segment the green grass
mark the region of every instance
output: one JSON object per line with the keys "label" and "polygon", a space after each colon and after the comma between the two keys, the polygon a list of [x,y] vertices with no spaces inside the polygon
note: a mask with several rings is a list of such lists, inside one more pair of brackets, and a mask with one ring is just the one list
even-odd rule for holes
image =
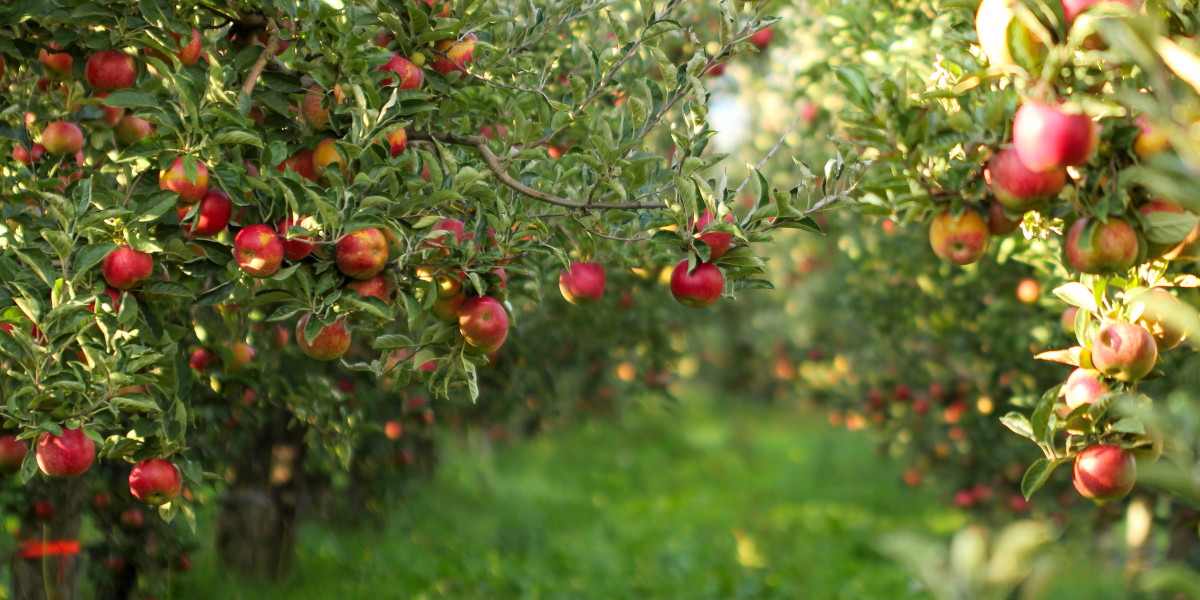
{"label": "green grass", "polygon": [[927,493],[901,485],[897,466],[879,462],[861,435],[831,430],[810,415],[747,406],[719,410],[698,399],[672,410],[646,408],[628,416],[622,425],[593,423],[553,432],[537,439],[487,450],[477,443],[447,441],[448,453],[435,482],[410,494],[380,531],[334,532],[319,524],[307,524],[301,532],[295,575],[278,585],[250,584],[217,569],[211,556],[200,557],[197,570],[181,582],[179,598],[327,600],[340,598],[609,600],[614,599],[888,599],[925,598],[902,569],[881,559],[871,547],[880,532],[902,527],[946,536],[967,522],[962,514],[947,510]]}

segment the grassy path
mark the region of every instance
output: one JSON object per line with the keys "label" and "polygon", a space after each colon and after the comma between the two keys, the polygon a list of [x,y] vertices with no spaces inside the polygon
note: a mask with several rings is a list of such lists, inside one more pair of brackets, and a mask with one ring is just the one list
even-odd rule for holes
{"label": "grassy path", "polygon": [[801,414],[745,406],[723,411],[698,401],[669,411],[656,407],[637,411],[622,424],[593,424],[555,432],[532,441],[489,450],[463,443],[445,460],[436,483],[411,495],[383,531],[335,536],[314,525],[304,530],[296,575],[282,586],[255,589],[215,573],[207,557],[185,586],[186,598],[325,600],[354,598],[611,600],[618,599],[925,599],[902,570],[878,557],[871,545],[879,532],[900,527],[950,534],[965,522],[963,515],[947,511],[928,494],[902,486],[896,468],[875,459],[863,436],[832,430]]}

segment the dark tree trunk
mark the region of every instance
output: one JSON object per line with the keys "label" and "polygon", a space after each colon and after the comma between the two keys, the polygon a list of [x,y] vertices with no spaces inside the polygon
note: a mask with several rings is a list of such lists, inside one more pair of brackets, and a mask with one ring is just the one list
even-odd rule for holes
{"label": "dark tree trunk", "polygon": [[227,567],[255,577],[278,580],[288,573],[292,560],[303,492],[303,469],[306,452],[305,431],[302,426],[289,426],[290,415],[279,411],[257,435],[250,450],[233,466],[229,486],[221,499],[217,523],[216,546],[222,563]]}
{"label": "dark tree trunk", "polygon": [[41,549],[46,556],[25,558],[20,550],[14,555],[12,570],[12,600],[73,600],[78,597],[79,577],[82,567],[82,555],[78,551],[63,553],[61,542],[77,544],[85,492],[82,480],[78,477],[65,479],[48,479],[39,477],[30,481],[29,485],[34,492],[34,498],[50,503],[53,508],[53,518],[44,524],[40,530],[34,530],[27,541],[32,549],[45,542]]}

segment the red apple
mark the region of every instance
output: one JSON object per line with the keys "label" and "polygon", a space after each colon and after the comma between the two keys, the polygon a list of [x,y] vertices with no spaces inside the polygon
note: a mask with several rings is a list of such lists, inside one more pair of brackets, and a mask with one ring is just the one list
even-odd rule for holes
{"label": "red apple", "polygon": [[[120,108],[107,106],[101,102],[98,106],[104,111],[101,120],[111,128],[116,126],[125,115],[125,108]],[[96,93],[95,97],[102,100],[108,96],[108,94],[100,93]]]}
{"label": "red apple", "polygon": [[353,280],[346,284],[346,288],[355,292],[364,297],[375,297],[385,302],[390,302],[390,296],[386,280],[382,275],[378,275],[364,280]]}
{"label": "red apple", "polygon": [[309,127],[315,130],[321,130],[328,129],[330,124],[329,109],[325,105],[325,90],[318,85],[312,85],[305,93],[300,105],[300,114]]}
{"label": "red apple", "polygon": [[48,476],[58,478],[74,477],[88,470],[95,459],[96,450],[94,441],[85,435],[82,428],[73,429],[63,428],[62,436],[56,436],[46,431],[40,435],[35,446],[35,459],[40,470]]}
{"label": "red apple", "polygon": [[1111,390],[1100,373],[1094,370],[1077,368],[1070,375],[1060,390],[1060,395],[1063,396],[1068,409],[1072,410],[1086,404],[1091,404]]}
{"label": "red apple", "polygon": [[380,273],[386,264],[388,256],[388,251],[386,238],[380,230],[375,228],[368,228],[346,234],[336,245],[336,262],[339,269],[349,277],[357,279],[368,279]]}
{"label": "red apple", "polygon": [[84,142],[83,133],[79,126],[65,121],[56,121],[47,125],[42,133],[41,143],[46,152],[55,155],[66,155],[75,154],[81,151]]}
{"label": "red apple", "polygon": [[161,458],[153,458],[137,463],[132,469],[128,479],[130,492],[137,500],[152,506],[158,506],[172,501],[179,496],[182,486],[182,477],[179,468],[171,461]]}
{"label": "red apple", "polygon": [[499,349],[506,339],[509,326],[509,318],[502,304],[490,295],[468,298],[463,304],[459,319],[459,330],[467,344],[465,350],[469,353],[479,355],[489,354]]}
{"label": "red apple", "polygon": [[[398,88],[404,90],[418,89],[422,86],[424,77],[422,70],[406,58],[394,54],[385,64],[380,66],[376,70],[394,73],[399,79]],[[388,76],[381,80],[381,85],[392,85],[394,77]]]}
{"label": "red apple", "polygon": [[101,271],[104,278],[110,287],[123,291],[138,287],[150,279],[153,271],[153,259],[149,253],[134,250],[127,245],[114,250],[104,257],[101,263]]}
{"label": "red apple", "polygon": [[1084,497],[1099,500],[1109,500],[1122,498],[1132,490],[1137,477],[1137,465],[1134,455],[1120,446],[1110,445],[1095,445],[1087,448],[1075,457],[1073,473],[1073,482],[1077,491]]}
{"label": "red apple", "polygon": [[291,227],[298,226],[310,231],[315,228],[315,223],[311,218],[302,216],[290,216],[278,222],[277,227],[280,236],[283,240],[285,258],[295,261],[302,260],[312,252],[314,245],[305,240],[312,240],[313,236],[298,236],[288,239],[287,235]]}
{"label": "red apple", "polygon": [[748,37],[748,41],[753,45],[760,50],[764,50],[773,38],[773,30],[769,27],[756,32]]}
{"label": "red apple", "polygon": [[726,66],[725,62],[721,62],[713,65],[704,73],[704,75],[712,77],[720,76],[725,72]]}
{"label": "red apple", "polygon": [[12,158],[26,165],[31,165],[35,162],[42,160],[46,152],[44,147],[38,143],[34,143],[31,149],[27,149],[23,146],[19,144],[13,147]]}
{"label": "red apple", "polygon": [[144,524],[144,514],[139,508],[129,508],[121,513],[119,519],[121,526],[127,530],[134,530],[141,529]]}
{"label": "red apple", "polygon": [[385,423],[384,431],[387,438],[391,440],[397,440],[403,436],[403,425],[398,421],[394,420],[390,420]]}
{"label": "red apple", "polygon": [[243,228],[235,237],[233,247],[233,255],[239,266],[249,275],[256,278],[266,278],[277,272],[282,262],[284,254],[283,242],[270,226],[262,224],[256,224]]}
{"label": "red apple", "polygon": [[0,474],[10,475],[19,471],[22,465],[29,448],[26,442],[17,440],[15,435],[5,435],[0,437]]}
{"label": "red apple", "polygon": [[[732,234],[728,233],[712,231],[714,232],[700,233],[695,235],[696,238],[704,242],[710,249],[710,260],[715,260],[725,254],[731,246],[732,240]],[[695,222],[695,230],[702,232],[715,220],[711,212],[706,209],[704,215]],[[735,217],[731,214],[726,214],[724,220],[727,222],[732,223],[736,222]]]}
{"label": "red apple", "polygon": [[[1064,254],[1071,267],[1084,273],[1103,274],[1122,272],[1135,265],[1138,254],[1139,240],[1136,232],[1130,224],[1120,219],[1111,219],[1106,223],[1101,223],[1088,216],[1076,221],[1067,232],[1064,244]],[[1082,240],[1085,235],[1089,236],[1090,244],[1087,250],[1082,249]]]}
{"label": "red apple", "polygon": [[559,279],[559,287],[563,296],[568,302],[578,305],[586,305],[598,301],[603,295],[606,283],[606,275],[602,266],[597,263],[574,261],[561,272]]}
{"label": "red apple", "polygon": [[195,370],[201,372],[205,372],[215,357],[213,354],[207,350],[203,349],[196,349],[189,359],[189,366]]}
{"label": "red apple", "polygon": [[306,325],[313,314],[309,313],[300,318],[297,325],[296,336],[298,346],[305,355],[318,360],[329,361],[340,357],[348,350],[351,340],[351,334],[346,329],[344,319],[340,319],[331,324],[323,325],[316,336],[310,340],[306,339],[304,332]]}
{"label": "red apple", "polygon": [[389,145],[390,155],[394,157],[400,155],[407,147],[407,136],[405,128],[398,128],[388,133],[385,137]]}
{"label": "red apple", "polygon": [[1066,181],[1066,174],[1064,169],[1056,169],[1043,173],[1031,171],[1022,164],[1013,148],[1007,147],[993,156],[984,172],[985,177],[996,200],[1010,211],[1023,213],[1040,205],[1054,198],[1062,191]]}
{"label": "red apple", "polygon": [[113,128],[114,136],[118,142],[124,145],[130,145],[140,140],[155,135],[155,127],[148,122],[140,118],[129,115],[124,115]]}
{"label": "red apple", "polygon": [[1046,105],[1031,100],[1025,102],[1017,111],[1013,126],[1013,145],[1018,159],[1028,170],[1039,173],[1053,172],[1069,166],[1086,164],[1095,151],[1097,140],[1094,124],[1086,114],[1064,112],[1061,108]]}
{"label": "red apple", "polygon": [[[446,18],[450,16],[450,7],[449,2],[441,1],[435,3],[435,0],[414,0],[414,3],[419,2],[424,2],[430,9],[430,13],[435,16],[439,16],[443,18]],[[440,9],[439,11],[438,5],[440,5]]]}
{"label": "red apple", "polygon": [[1000,202],[994,201],[989,204],[988,218],[987,221],[989,234],[993,236],[1006,236],[1016,231],[1021,225],[1023,218],[1011,219],[1007,214],[1004,206]]}
{"label": "red apple", "polygon": [[929,239],[932,249],[939,258],[959,265],[963,265],[975,262],[981,258],[987,249],[989,235],[988,226],[979,214],[971,210],[966,210],[957,218],[949,211],[943,212],[933,219],[930,225]]}
{"label": "red apple", "polygon": [[97,52],[88,58],[85,68],[85,77],[88,84],[93,90],[100,92],[110,92],[130,87],[135,83],[137,72],[137,67],[134,57],[119,51],[108,50]]}
{"label": "red apple", "polygon": [[[65,52],[49,52],[44,48],[39,50],[38,59],[44,66],[48,74],[61,79],[69,78],[73,72],[73,57],[69,54]],[[49,46],[51,50],[62,50],[62,47],[52,42]]]}
{"label": "red apple", "polygon": [[1097,371],[1107,377],[1130,383],[1140,380],[1152,370],[1157,360],[1158,355],[1156,343],[1150,332],[1137,324],[1120,322],[1105,324],[1098,332],[1092,342],[1091,353],[1091,360]]}
{"label": "red apple", "polygon": [[194,179],[189,179],[185,169],[183,157],[178,157],[170,168],[165,170],[160,170],[159,177],[160,189],[173,191],[179,195],[179,201],[186,204],[192,204],[198,202],[207,193],[209,185],[209,175],[208,170],[204,164],[197,160],[189,159],[195,163],[196,174]]}
{"label": "red apple", "polygon": [[[221,232],[228,224],[232,215],[233,204],[226,193],[217,189],[210,189],[200,200],[195,220],[190,229],[185,226],[183,231],[192,236],[212,236]],[[178,209],[181,222],[189,210],[186,206]]]}
{"label": "red apple", "polygon": [[282,173],[289,169],[295,172],[303,178],[313,182],[317,181],[317,172],[313,166],[313,152],[302,148],[297,150],[280,164],[276,166],[277,170]]}
{"label": "red apple", "polygon": [[172,32],[170,35],[174,40],[179,48],[177,56],[184,67],[193,65],[200,57],[202,50],[202,38],[199,31],[193,28],[190,36],[186,44],[182,44],[180,35]]}
{"label": "red apple", "polygon": [[684,259],[679,262],[674,269],[670,279],[670,289],[674,298],[684,305],[696,308],[704,308],[716,302],[720,298],[724,285],[724,278],[720,269],[710,263],[698,263],[693,271],[689,273],[688,268],[688,260]]}
{"label": "red apple", "polygon": [[436,57],[431,65],[434,70],[443,75],[447,75],[452,72],[466,73],[465,65],[473,61],[473,52],[478,38],[473,34],[469,34],[460,41],[449,39],[441,40],[435,43],[434,50]]}

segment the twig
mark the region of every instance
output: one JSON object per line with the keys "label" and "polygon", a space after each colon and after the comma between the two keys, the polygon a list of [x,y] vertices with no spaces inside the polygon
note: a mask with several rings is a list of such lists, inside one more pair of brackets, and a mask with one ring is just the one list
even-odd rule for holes
{"label": "twig", "polygon": [[[782,145],[786,138],[798,123],[801,117],[797,117],[782,135],[771,149],[756,166],[754,170],[761,170],[767,162]],[[747,177],[734,192],[734,196],[739,195],[750,180],[749,173]]]}
{"label": "twig", "polygon": [[266,27],[266,31],[269,36],[266,46],[258,58],[248,71],[246,80],[243,86],[242,92],[242,96],[249,96],[252,92],[263,70],[275,55],[278,50],[279,42],[278,35],[279,31],[274,19],[268,19]]}
{"label": "twig", "polygon": [[456,145],[474,147],[496,179],[508,187],[528,197],[555,205],[576,209],[658,209],[667,208],[664,202],[587,202],[571,200],[536,190],[520,182],[507,173],[497,157],[488,146],[488,139],[480,135],[462,136],[450,133],[415,131],[409,133],[409,140],[426,141],[436,141]]}

